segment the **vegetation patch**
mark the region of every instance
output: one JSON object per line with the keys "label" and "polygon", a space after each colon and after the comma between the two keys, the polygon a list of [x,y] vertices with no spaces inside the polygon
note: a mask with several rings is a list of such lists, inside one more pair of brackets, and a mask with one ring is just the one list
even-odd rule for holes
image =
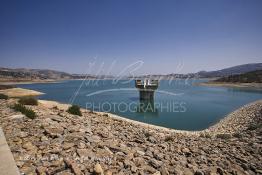
{"label": "vegetation patch", "polygon": [[239,138],[242,138],[242,135],[239,133],[235,133],[234,132],[233,137]]}
{"label": "vegetation patch", "polygon": [[8,99],[8,96],[4,94],[0,94],[0,99],[6,99],[4,100]]}
{"label": "vegetation patch", "polygon": [[202,133],[201,132],[200,137],[205,138],[212,138],[212,135],[209,133]]}
{"label": "vegetation patch", "polygon": [[224,133],[226,134],[217,134],[216,137],[222,139],[229,139],[233,136],[230,134]]}
{"label": "vegetation patch", "polygon": [[235,75],[231,75],[226,77],[218,78],[220,79],[215,80],[215,82],[224,82],[241,83],[262,83],[262,70],[256,70],[258,71],[253,71],[242,74]]}
{"label": "vegetation patch", "polygon": [[55,110],[59,110],[57,106],[53,106],[54,111]]}
{"label": "vegetation patch", "polygon": [[145,132],[144,134],[147,139],[149,137],[152,136],[152,133],[148,132]]}
{"label": "vegetation patch", "polygon": [[20,104],[16,104],[12,107],[15,111],[19,111],[20,112],[29,118],[32,119],[36,118],[36,113],[32,110],[25,107],[24,105]]}
{"label": "vegetation patch", "polygon": [[36,99],[32,97],[23,97],[21,98],[20,98],[18,102],[23,105],[38,105],[38,103],[37,99]]}
{"label": "vegetation patch", "polygon": [[173,141],[174,139],[175,138],[171,135],[169,135],[165,137],[165,142]]}
{"label": "vegetation patch", "polygon": [[262,124],[261,123],[257,123],[255,124],[251,124],[248,128],[247,130],[252,130],[250,131],[262,128]]}
{"label": "vegetation patch", "polygon": [[82,116],[82,114],[80,110],[80,107],[77,105],[73,105],[69,107],[67,111],[69,113],[75,115]]}

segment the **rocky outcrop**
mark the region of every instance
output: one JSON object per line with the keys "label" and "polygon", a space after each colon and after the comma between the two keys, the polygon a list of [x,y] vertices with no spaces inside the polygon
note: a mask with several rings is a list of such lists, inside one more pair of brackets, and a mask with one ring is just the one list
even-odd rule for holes
{"label": "rocky outcrop", "polygon": [[62,108],[54,108],[43,105],[35,106],[29,106],[37,113],[38,117],[32,120],[9,108],[11,104],[15,103],[15,100],[1,100],[0,113],[0,123],[17,165],[21,173],[30,174],[73,174],[77,175],[86,174],[98,174],[102,175],[121,174],[152,174],[157,175],[180,174],[194,175],[215,174],[257,174],[262,173],[262,146],[261,142],[262,134],[262,103],[261,101],[248,105],[233,113],[217,124],[207,130],[199,132],[177,132],[159,127],[146,127],[142,124],[119,119],[102,113],[91,112],[86,110],[82,110],[82,117],[69,114]]}

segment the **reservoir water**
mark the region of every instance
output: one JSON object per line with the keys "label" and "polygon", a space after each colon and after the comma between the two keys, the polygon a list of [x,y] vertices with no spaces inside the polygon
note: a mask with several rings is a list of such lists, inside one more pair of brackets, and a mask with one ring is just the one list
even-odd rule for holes
{"label": "reservoir water", "polygon": [[[134,120],[165,127],[184,130],[202,130],[217,122],[229,113],[246,104],[262,98],[262,92],[257,90],[233,88],[198,86],[194,84],[208,80],[200,80],[192,79],[190,80],[174,80],[176,81],[161,80],[158,88],[155,93],[154,102],[144,103],[140,103],[138,90],[136,89],[134,80],[121,80],[117,81],[113,80],[96,80],[90,81],[76,80],[64,81],[56,83],[19,84],[19,87],[35,90],[45,93],[45,94],[39,97],[39,99],[52,100],[64,103],[71,103],[79,105],[82,107],[97,111],[103,111],[112,113]],[[143,107],[141,110],[141,104]]]}

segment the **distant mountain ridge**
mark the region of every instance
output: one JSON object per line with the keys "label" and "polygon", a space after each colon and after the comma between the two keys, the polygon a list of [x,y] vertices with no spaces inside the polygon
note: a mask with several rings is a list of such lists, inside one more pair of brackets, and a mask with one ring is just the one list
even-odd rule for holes
{"label": "distant mountain ridge", "polygon": [[175,74],[175,73],[164,75],[147,75],[137,76],[134,78],[144,78],[161,79],[180,78],[216,78],[233,75],[241,74],[249,72],[258,70],[262,70],[262,63],[249,63],[251,64],[247,64],[239,65],[223,69],[214,71],[201,71],[196,73],[180,74]]}
{"label": "distant mountain ridge", "polygon": [[[113,76],[103,75],[92,75],[76,74],[72,74],[60,71],[51,70],[47,69],[34,69],[18,68],[14,69],[10,68],[0,68],[0,81],[34,81],[57,80],[80,79],[86,78],[90,79],[101,78],[101,79],[110,78],[114,78]],[[155,79],[176,78],[215,78],[228,76],[233,75],[242,74],[248,72],[260,70],[262,70],[262,63],[253,63],[249,64],[245,64],[227,68],[215,71],[201,71],[196,73],[182,74],[178,74],[156,75],[145,75],[133,77],[128,77],[131,78],[151,78]]]}
{"label": "distant mountain ridge", "polygon": [[74,74],[70,74],[65,72],[52,70],[46,69],[31,69],[19,68],[15,69],[7,68],[0,68],[0,78],[4,80],[11,80],[14,78],[17,80],[25,81],[38,80],[62,80],[73,79],[90,78],[95,78],[95,76],[88,75]]}
{"label": "distant mountain ridge", "polygon": [[197,73],[200,77],[207,77],[205,78],[212,77],[220,77],[234,75],[241,74],[249,72],[258,70],[262,70],[262,63],[253,63],[249,64],[245,64],[231,67],[215,71],[208,71],[210,72],[205,71],[201,71]]}
{"label": "distant mountain ridge", "polygon": [[228,76],[222,77],[218,79],[214,80],[214,82],[219,82],[236,83],[262,83],[262,70],[255,70],[257,71],[253,71],[241,74],[237,74]]}

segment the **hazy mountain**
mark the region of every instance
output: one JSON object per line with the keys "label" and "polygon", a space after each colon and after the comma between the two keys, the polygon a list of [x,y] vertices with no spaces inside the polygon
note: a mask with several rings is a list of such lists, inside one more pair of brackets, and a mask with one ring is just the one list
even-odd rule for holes
{"label": "hazy mountain", "polygon": [[262,83],[262,70],[256,70],[258,71],[253,71],[241,74],[226,76],[227,77],[222,77],[216,80],[213,81],[218,82],[222,82],[239,83]]}
{"label": "hazy mountain", "polygon": [[248,72],[259,70],[262,70],[262,63],[254,63],[250,64],[245,64],[236,66],[223,69],[215,71],[208,71],[210,72],[205,71],[201,71],[197,73],[200,77],[220,77],[232,75],[241,74]]}
{"label": "hazy mountain", "polygon": [[15,78],[15,80],[22,80],[20,81],[27,80],[55,80],[72,79],[89,78],[95,78],[95,76],[89,76],[77,74],[71,74],[64,72],[52,70],[44,69],[30,69],[20,68],[16,69],[6,68],[0,68],[0,76],[2,80],[11,80]]}
{"label": "hazy mountain", "polygon": [[[0,68],[0,76],[1,80],[25,81],[38,80],[58,80],[69,79],[98,78],[103,79],[114,78],[113,76],[105,75],[99,75],[97,76],[93,75],[75,74],[71,74],[64,72],[52,70],[44,69],[30,69],[20,68],[16,69],[6,68]],[[259,70],[262,70],[262,63],[254,63],[252,64],[248,64],[240,65],[215,71],[202,71],[195,73],[183,74],[179,74],[157,75],[145,75],[133,77],[128,77],[131,78],[148,78],[159,79],[182,78],[205,78],[222,77],[231,75],[242,74],[248,72]]]}
{"label": "hazy mountain", "polygon": [[[254,63],[250,64],[245,64],[227,68],[219,70],[213,71],[201,71],[196,73],[180,74],[176,74],[158,75],[147,75],[137,76],[134,78],[143,78],[162,79],[181,78],[214,78],[227,76],[232,75],[242,74],[248,72],[259,70],[262,70],[262,63]],[[133,77],[128,77],[131,78]]]}

